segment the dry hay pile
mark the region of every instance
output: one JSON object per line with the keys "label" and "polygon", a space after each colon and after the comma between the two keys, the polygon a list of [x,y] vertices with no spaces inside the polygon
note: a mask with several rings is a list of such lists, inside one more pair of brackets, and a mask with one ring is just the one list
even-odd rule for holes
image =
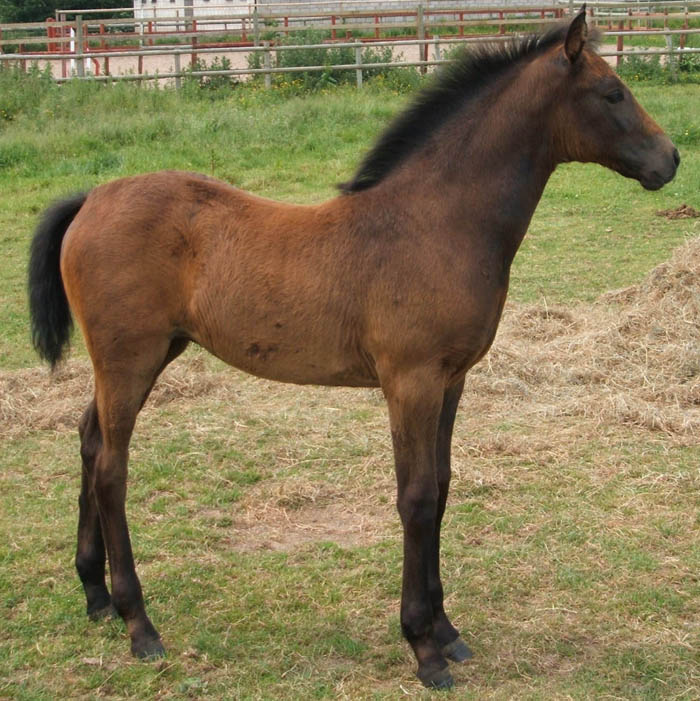
{"label": "dry hay pile", "polygon": [[[88,361],[70,359],[53,373],[45,368],[37,368],[0,372],[0,436],[9,438],[19,436],[35,430],[75,430],[80,416],[92,398],[94,385],[91,366]],[[160,379],[149,400],[149,406],[159,406],[174,400],[210,396],[225,390],[219,374],[206,370],[201,357],[196,357],[168,372]]]}
{"label": "dry hay pile", "polygon": [[[509,304],[492,351],[469,375],[467,387],[479,410],[489,406],[501,416],[515,412],[521,415],[586,417],[602,424],[623,423],[689,438],[700,434],[700,237],[678,248],[670,260],[656,267],[641,284],[603,295],[596,304],[571,308]],[[0,372],[0,436],[8,438],[36,430],[73,430],[81,413],[93,395],[89,362],[73,359],[53,375],[43,368]],[[172,365],[158,382],[148,405],[154,407],[173,401],[239,397],[241,376],[215,368],[200,355],[192,355]],[[277,385],[271,383],[258,390],[253,381],[243,393],[268,392]],[[302,392],[298,388],[283,391]]]}
{"label": "dry hay pile", "polygon": [[628,424],[691,439],[700,435],[700,241],[699,237],[678,248],[670,260],[656,267],[641,284],[605,294],[593,305],[573,308],[513,305],[505,313],[496,344],[487,358],[472,374],[473,390],[499,395],[521,404],[521,411],[548,416],[582,416],[602,424]]}

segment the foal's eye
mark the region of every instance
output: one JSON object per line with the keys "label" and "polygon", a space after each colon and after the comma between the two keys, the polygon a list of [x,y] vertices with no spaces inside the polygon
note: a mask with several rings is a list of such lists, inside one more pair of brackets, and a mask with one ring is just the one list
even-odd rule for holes
{"label": "foal's eye", "polygon": [[605,100],[610,103],[613,104],[621,102],[625,98],[623,93],[621,89],[616,89],[605,96]]}

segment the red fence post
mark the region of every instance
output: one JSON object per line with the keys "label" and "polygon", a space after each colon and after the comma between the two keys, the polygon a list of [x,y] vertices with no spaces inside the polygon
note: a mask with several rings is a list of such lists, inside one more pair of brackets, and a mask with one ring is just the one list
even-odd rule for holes
{"label": "red fence post", "polygon": [[56,37],[56,28],[51,25],[55,22],[55,18],[47,18],[46,21],[47,27],[48,49],[48,53],[55,53],[57,46],[56,42],[49,41]]}
{"label": "red fence post", "polygon": [[[334,41],[337,38],[335,26],[336,22],[336,16],[332,14],[331,19],[331,24],[333,28],[332,28],[331,33],[331,37]],[[287,19],[285,16],[285,26],[287,26],[286,23]]]}
{"label": "red fence post", "polygon": [[[624,38],[621,34],[617,36],[616,50],[619,52],[623,51]],[[622,61],[622,56],[618,55],[616,58],[616,66],[619,67]],[[618,30],[624,30],[624,22],[620,21],[618,25]]]}
{"label": "red fence post", "polygon": [[[686,44],[686,34],[681,34],[679,38],[679,45],[680,49],[684,49]],[[685,10],[685,14],[683,26],[684,29],[687,29],[689,25],[688,22],[688,7],[686,6]]]}
{"label": "red fence post", "polygon": [[[196,50],[197,44],[197,37],[193,35],[192,40],[192,44],[193,50],[191,56],[191,66],[193,69],[197,61],[197,54]],[[197,21],[193,19],[192,26],[192,31],[196,33],[197,27]]]}

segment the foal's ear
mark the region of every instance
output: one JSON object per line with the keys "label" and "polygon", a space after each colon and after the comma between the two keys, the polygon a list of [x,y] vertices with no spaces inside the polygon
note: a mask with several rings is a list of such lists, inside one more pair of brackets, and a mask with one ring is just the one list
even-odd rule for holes
{"label": "foal's ear", "polygon": [[565,52],[567,57],[571,64],[575,63],[579,57],[585,45],[588,34],[588,30],[586,20],[586,5],[584,3],[578,15],[572,21],[569,27],[565,43]]}

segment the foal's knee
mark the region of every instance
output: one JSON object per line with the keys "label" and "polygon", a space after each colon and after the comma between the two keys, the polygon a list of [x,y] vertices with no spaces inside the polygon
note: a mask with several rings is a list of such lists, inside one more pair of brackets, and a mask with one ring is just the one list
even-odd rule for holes
{"label": "foal's knee", "polygon": [[415,529],[419,532],[426,533],[428,529],[433,529],[435,525],[435,520],[438,507],[438,496],[435,490],[424,490],[416,491],[409,488],[398,498],[397,506],[402,522],[405,528]]}

